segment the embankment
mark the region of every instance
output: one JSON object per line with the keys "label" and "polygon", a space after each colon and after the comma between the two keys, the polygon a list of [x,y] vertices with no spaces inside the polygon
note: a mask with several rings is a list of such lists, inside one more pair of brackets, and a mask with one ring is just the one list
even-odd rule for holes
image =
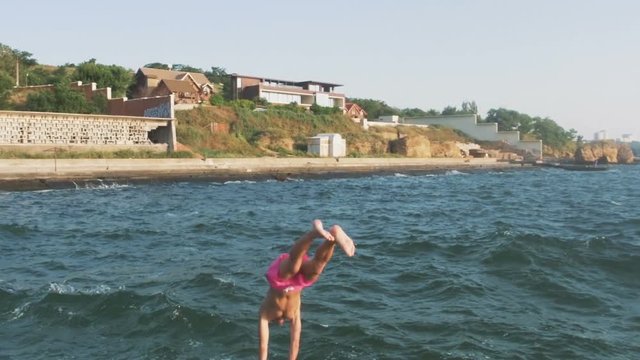
{"label": "embankment", "polygon": [[456,169],[505,168],[521,166],[498,161],[490,158],[454,159],[444,158],[286,158],[263,157],[257,158],[162,159],[0,159],[0,190],[27,190],[72,187],[80,182],[101,181],[115,181],[140,182],[178,180],[198,180],[221,181],[244,179],[271,179],[284,180],[295,177],[328,177],[353,176],[365,174],[393,172],[429,172]]}

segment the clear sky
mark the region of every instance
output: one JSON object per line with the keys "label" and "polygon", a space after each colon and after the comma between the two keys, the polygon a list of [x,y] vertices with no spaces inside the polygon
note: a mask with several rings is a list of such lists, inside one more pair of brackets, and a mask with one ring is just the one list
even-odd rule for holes
{"label": "clear sky", "polygon": [[39,63],[57,65],[82,62],[94,58],[101,64],[115,64],[134,69],[152,62],[187,64],[207,70],[212,66],[224,67],[228,72],[292,80],[312,80],[339,83],[347,96],[383,100],[392,106],[442,110],[447,105],[458,106],[464,101],[476,101],[482,116],[491,108],[504,107],[534,116],[549,117],[566,129],[574,128],[588,140],[596,131],[605,130],[612,139],[629,132],[640,140],[640,116],[636,110],[640,100],[640,0],[375,0],[364,1],[347,0],[137,1],[24,0],[4,3],[0,24],[0,42],[31,54]]}

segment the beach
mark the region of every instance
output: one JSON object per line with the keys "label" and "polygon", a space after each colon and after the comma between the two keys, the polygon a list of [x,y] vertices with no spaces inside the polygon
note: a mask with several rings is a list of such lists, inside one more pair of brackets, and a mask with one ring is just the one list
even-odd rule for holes
{"label": "beach", "polygon": [[254,158],[158,159],[0,159],[0,190],[31,190],[72,187],[79,182],[96,181],[119,181],[140,182],[174,180],[205,180],[218,181],[253,179],[271,179],[283,180],[294,177],[341,177],[377,173],[400,172],[424,172],[460,169],[503,168],[518,168],[522,165],[504,162],[491,158],[293,158],[262,157]]}

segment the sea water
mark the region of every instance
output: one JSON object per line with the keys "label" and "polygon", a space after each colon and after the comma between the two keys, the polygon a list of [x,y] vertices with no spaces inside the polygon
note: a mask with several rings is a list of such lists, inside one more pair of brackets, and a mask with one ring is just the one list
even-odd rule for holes
{"label": "sea water", "polygon": [[[320,280],[303,294],[301,359],[639,359],[640,347],[640,166],[621,166],[605,172],[586,173],[549,169],[381,175],[336,179],[292,179],[288,181],[182,182],[135,184],[105,182],[68,189],[27,192],[0,192],[0,359],[251,359],[257,356],[257,312],[268,285],[263,277],[267,266],[319,217],[327,226],[339,222],[357,243],[357,255],[350,259],[337,251]],[[288,326],[271,325],[270,358],[286,359],[288,349]]]}

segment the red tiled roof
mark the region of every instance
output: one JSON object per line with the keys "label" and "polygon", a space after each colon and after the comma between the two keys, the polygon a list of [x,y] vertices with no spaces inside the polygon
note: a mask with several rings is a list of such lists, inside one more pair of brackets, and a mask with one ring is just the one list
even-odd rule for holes
{"label": "red tiled roof", "polygon": [[168,70],[142,67],[139,71],[145,76],[149,78],[164,80],[185,80],[189,75],[197,85],[201,87],[210,83],[207,77],[202,73],[197,73],[177,71]]}
{"label": "red tiled roof", "polygon": [[185,80],[178,80],[164,79],[160,81],[173,93],[180,92],[184,93],[189,92],[196,92],[196,91],[192,86],[190,82]]}

